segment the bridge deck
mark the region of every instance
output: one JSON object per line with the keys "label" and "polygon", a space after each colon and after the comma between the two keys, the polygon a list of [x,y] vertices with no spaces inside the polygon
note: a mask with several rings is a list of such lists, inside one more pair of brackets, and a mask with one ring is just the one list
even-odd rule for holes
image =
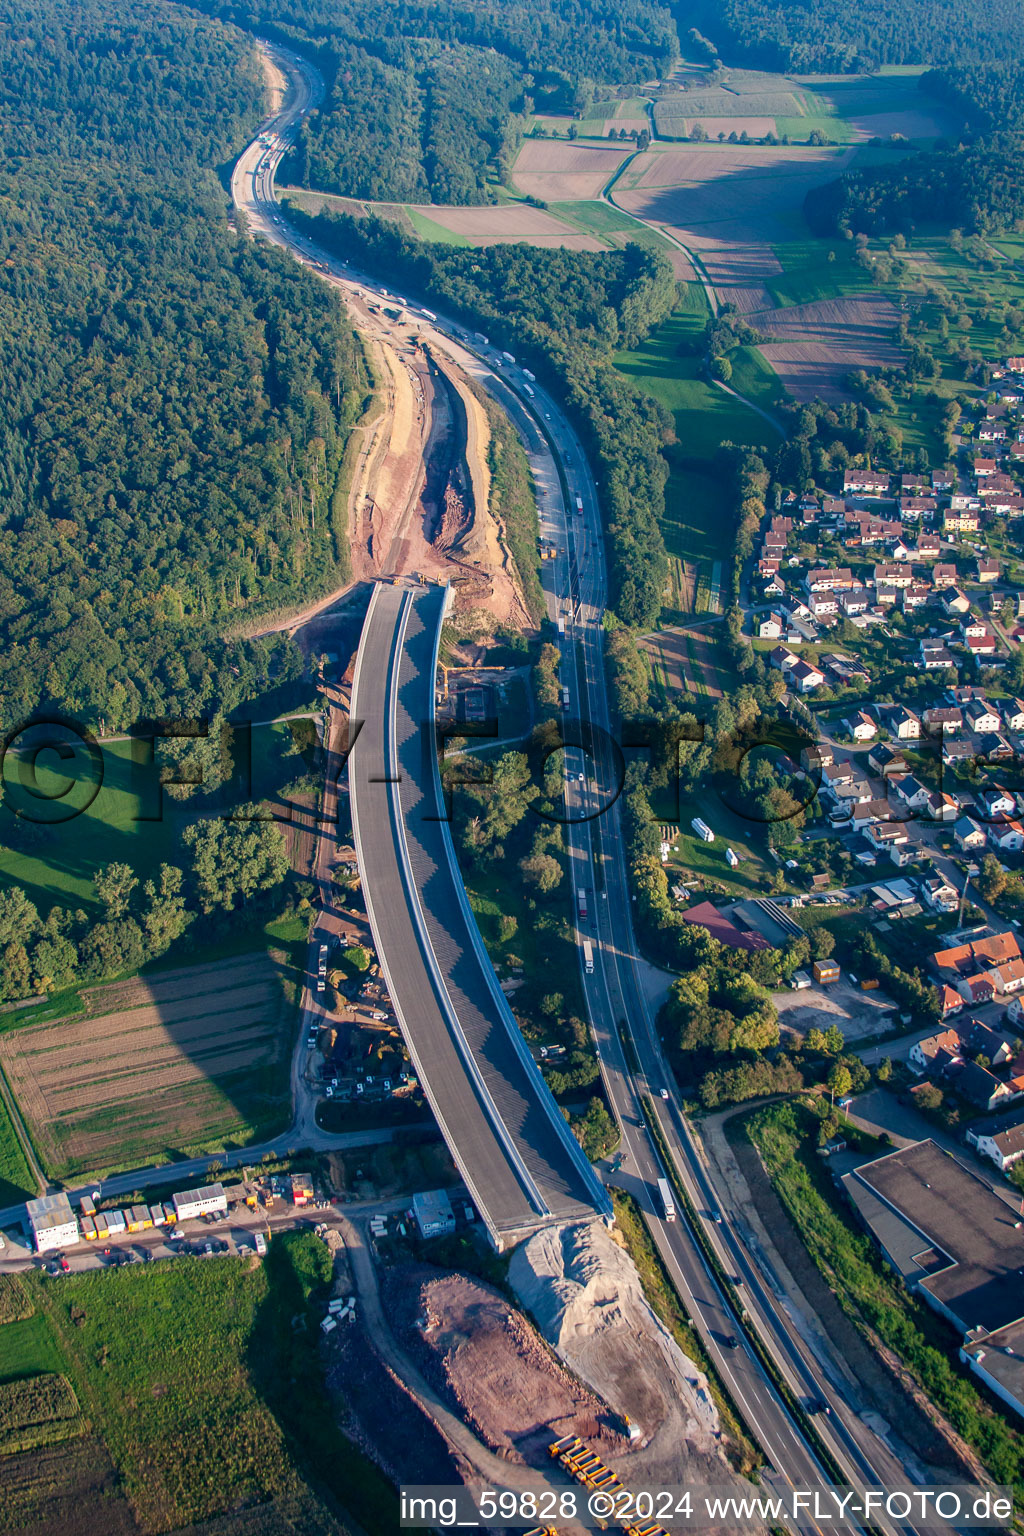
{"label": "bridge deck", "polygon": [[554,1221],[577,1220],[609,1212],[607,1197],[557,1108],[521,1036],[485,952],[453,860],[434,757],[433,714],[436,653],[447,593],[440,587],[407,588],[382,584],[376,588],[363,630],[352,700],[352,720],[363,722],[348,762],[355,840],[371,924],[393,1003],[416,1069],[454,1157],[497,1244]]}

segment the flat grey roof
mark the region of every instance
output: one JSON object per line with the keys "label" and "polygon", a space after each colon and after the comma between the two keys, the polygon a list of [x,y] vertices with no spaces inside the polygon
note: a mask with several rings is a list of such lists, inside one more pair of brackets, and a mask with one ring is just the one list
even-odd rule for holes
{"label": "flat grey roof", "polygon": [[995,1195],[989,1185],[929,1139],[861,1165],[844,1178],[843,1184],[900,1272],[934,1296],[967,1330],[979,1327],[991,1332],[1024,1317],[1024,1228],[1019,1228],[1014,1210]]}

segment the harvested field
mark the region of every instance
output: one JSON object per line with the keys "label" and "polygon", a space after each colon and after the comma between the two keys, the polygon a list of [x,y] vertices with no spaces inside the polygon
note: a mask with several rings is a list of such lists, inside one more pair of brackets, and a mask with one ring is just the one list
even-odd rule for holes
{"label": "harvested field", "polygon": [[902,360],[901,350],[892,338],[898,319],[898,311],[889,300],[877,295],[828,300],[753,315],[752,323],[774,339],[759,348],[791,394],[800,401],[818,397],[840,401],[849,397],[844,385],[846,375],[854,369],[898,366]]}
{"label": "harvested field", "polygon": [[949,123],[939,112],[917,109],[906,109],[858,116],[850,119],[852,125],[859,134],[865,138],[877,136],[886,138],[893,134],[899,134],[910,140],[924,138],[940,137],[948,131]]}
{"label": "harvested field", "polygon": [[695,243],[698,235],[744,247],[783,242],[792,237],[792,220],[809,188],[835,177],[845,167],[852,151],[832,147],[709,145],[681,149],[650,151],[635,160],[616,189],[616,202],[640,218],[677,229],[686,243]]}
{"label": "harvested field", "polygon": [[405,1266],[388,1276],[389,1299],[398,1312],[401,1331],[428,1377],[487,1445],[512,1463],[527,1464],[541,1460],[552,1435],[575,1433],[612,1455],[627,1448],[600,1399],[562,1369],[523,1316],[496,1291],[466,1274],[442,1272],[422,1266]]}
{"label": "harvested field", "polygon": [[562,235],[576,235],[577,231],[550,212],[523,204],[468,206],[417,206],[416,211],[422,213],[446,229],[465,236],[474,243],[490,243],[496,241],[530,240],[536,236],[556,237]]}
{"label": "harvested field", "polygon": [[515,184],[524,194],[536,196],[546,201],[573,200],[597,197],[630,151],[603,145],[533,139],[526,139],[522,145],[512,174]]}
{"label": "harvested field", "polygon": [[85,1014],[9,1032],[0,1041],[0,1059],[30,1129],[37,1151],[51,1173],[62,1175],[165,1158],[171,1151],[214,1145],[227,1138],[248,1140],[287,1108],[289,1085],[286,1063],[291,1042],[291,1010],[286,1000],[281,966],[263,953],[88,990]]}

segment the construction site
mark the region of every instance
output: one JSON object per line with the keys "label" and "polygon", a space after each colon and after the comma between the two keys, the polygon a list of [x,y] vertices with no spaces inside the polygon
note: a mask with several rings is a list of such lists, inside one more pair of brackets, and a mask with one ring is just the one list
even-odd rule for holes
{"label": "construction site", "polygon": [[[618,1231],[598,1222],[550,1227],[515,1250],[503,1281],[444,1266],[443,1259],[476,1252],[467,1229],[440,1244],[416,1243],[407,1214],[375,1218],[367,1247],[353,1225],[344,1222],[346,1250],[337,1257],[360,1294],[359,1314],[325,1344],[331,1385],[345,1403],[345,1428],[398,1483],[457,1481],[471,1487],[539,1488],[542,1484],[607,1492],[691,1483],[741,1491],[745,1485],[730,1465],[718,1414],[704,1373],[682,1352],[652,1311]],[[608,1522],[606,1527],[636,1536],[659,1536],[656,1521]]]}

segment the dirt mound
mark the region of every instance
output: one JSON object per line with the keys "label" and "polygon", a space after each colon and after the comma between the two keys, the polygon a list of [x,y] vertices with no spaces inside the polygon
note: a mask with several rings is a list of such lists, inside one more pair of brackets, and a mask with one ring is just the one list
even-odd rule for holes
{"label": "dirt mound", "polygon": [[599,1399],[560,1368],[529,1323],[498,1291],[465,1274],[439,1271],[422,1266],[406,1266],[388,1277],[388,1301],[401,1329],[405,1345],[414,1353],[426,1376],[492,1450],[515,1464],[539,1464],[552,1437],[574,1432],[610,1454],[623,1450],[627,1443]]}
{"label": "dirt mound", "polygon": [[546,1337],[573,1372],[639,1431],[638,1448],[646,1448],[645,1470],[681,1482],[688,1479],[723,1485],[731,1477],[720,1448],[719,1419],[704,1375],[671,1338],[651,1310],[633,1262],[603,1225],[595,1223],[546,1228],[518,1248],[511,1258],[508,1279]]}

